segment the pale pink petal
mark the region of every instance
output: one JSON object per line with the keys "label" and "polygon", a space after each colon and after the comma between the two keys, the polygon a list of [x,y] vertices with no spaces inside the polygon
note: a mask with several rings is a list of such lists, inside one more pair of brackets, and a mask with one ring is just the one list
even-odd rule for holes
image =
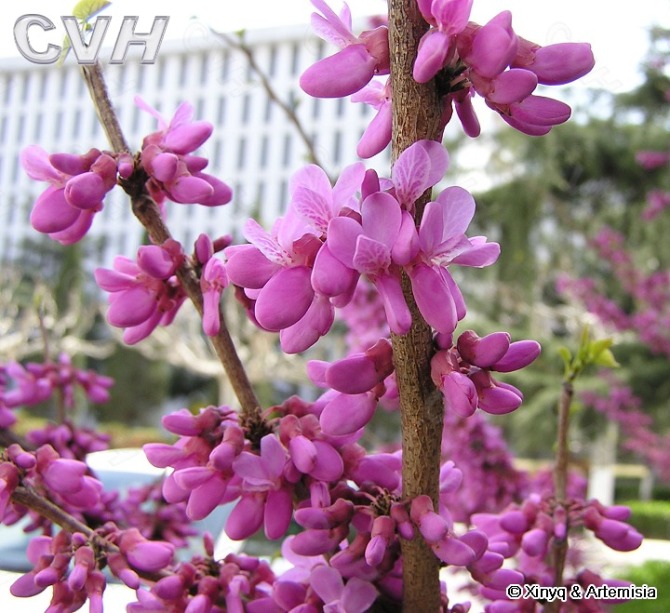
{"label": "pale pink petal", "polygon": [[259,293],[255,306],[255,316],[261,327],[271,331],[278,331],[293,325],[299,321],[307,311],[313,301],[314,293],[310,281],[311,271],[308,267],[300,266],[281,270],[271,278]]}
{"label": "pale pink petal", "polygon": [[330,221],[328,232],[328,238],[327,243],[332,254],[345,265],[351,269],[355,269],[353,261],[356,250],[357,237],[363,233],[362,226],[353,219],[348,217],[337,217]]}
{"label": "pale pink petal", "polygon": [[439,272],[433,268],[420,263],[409,271],[412,289],[417,305],[426,322],[438,332],[448,334],[454,331],[458,322],[456,307],[452,294]]}
{"label": "pale pink petal", "polygon": [[375,285],[382,299],[387,320],[392,331],[397,334],[405,334],[409,331],[412,322],[411,315],[404,298],[399,278],[392,275],[380,275],[375,280]]}
{"label": "pale pink petal", "polygon": [[118,296],[110,306],[107,313],[107,318],[110,324],[117,327],[126,327],[138,325],[146,320],[153,314],[157,307],[155,295],[144,287],[139,285],[114,296]]}
{"label": "pale pink petal", "polygon": [[334,309],[327,297],[316,294],[309,308],[303,317],[294,325],[280,331],[280,343],[282,350],[286,353],[299,353],[309,348],[331,329],[334,319]]}
{"label": "pale pink petal", "polygon": [[324,408],[320,416],[320,422],[323,432],[330,436],[337,436],[349,434],[355,432],[367,424],[373,416],[377,403],[376,397],[369,393],[363,394],[337,394]]}
{"label": "pale pink petal", "polygon": [[232,540],[243,540],[256,533],[263,523],[264,518],[265,500],[265,494],[261,493],[243,495],[232,511],[227,520],[225,526],[225,532]]}
{"label": "pale pink petal", "polygon": [[30,222],[34,229],[40,232],[48,234],[62,231],[66,229],[76,222],[81,212],[80,210],[70,205],[65,198],[64,193],[64,188],[58,188],[54,186],[49,186],[37,199],[31,212],[30,218]]}
{"label": "pale pink petal", "polygon": [[351,577],[348,581],[344,589],[341,599],[342,606],[347,613],[361,612],[368,611],[375,601],[378,593],[377,589],[369,582],[357,577]]}
{"label": "pale pink petal", "polygon": [[453,258],[452,263],[461,265],[480,268],[488,266],[496,262],[500,254],[500,244],[492,242],[486,242],[486,237],[473,237],[469,239],[471,247],[467,248],[460,254]]}
{"label": "pale pink petal", "polygon": [[328,297],[332,297],[340,295],[348,291],[353,283],[358,279],[358,275],[357,271],[347,267],[331,253],[329,246],[329,242],[327,242],[321,248],[317,254],[314,263],[311,276],[311,282],[314,289]]}
{"label": "pale pink petal", "polygon": [[267,497],[264,516],[265,534],[268,539],[275,540],[283,536],[287,531],[291,521],[293,510],[292,494],[290,490],[285,488],[277,490],[270,490]]}
{"label": "pale pink petal", "polygon": [[336,569],[326,566],[320,566],[313,569],[310,579],[310,583],[312,587],[317,594],[326,604],[340,599],[344,590],[344,584],[341,575]]}
{"label": "pale pink petal", "polygon": [[371,239],[385,246],[390,250],[396,242],[402,221],[401,209],[397,200],[389,194],[384,192],[377,192],[367,197],[362,204],[361,208],[362,216],[362,225],[364,234]]}
{"label": "pale pink petal", "polygon": [[369,52],[364,44],[354,44],[346,47],[334,55],[320,60],[305,71],[300,78],[300,87],[308,94],[315,97],[330,98],[337,98],[351,95],[365,86],[373,76],[378,62]]}
{"label": "pale pink petal", "polygon": [[376,155],[385,149],[391,141],[392,131],[392,107],[389,101],[380,106],[375,116],[370,122],[366,128],[357,146],[357,155],[362,158],[367,159]]}
{"label": "pale pink petal", "polygon": [[317,451],[316,462],[314,468],[308,473],[315,479],[325,482],[331,482],[340,479],[344,471],[344,464],[341,455],[328,443],[324,441],[316,440],[313,443]]}
{"label": "pale pink petal", "polygon": [[54,168],[49,159],[49,154],[41,147],[37,145],[32,145],[23,149],[20,154],[20,158],[21,164],[30,178],[39,181],[47,181],[58,186],[62,185],[64,178],[63,174]]}
{"label": "pale pink petal", "polygon": [[419,45],[415,62],[413,69],[413,79],[419,83],[426,83],[436,75],[444,66],[450,50],[451,42],[451,37],[447,34],[438,30],[430,29],[421,39]]}

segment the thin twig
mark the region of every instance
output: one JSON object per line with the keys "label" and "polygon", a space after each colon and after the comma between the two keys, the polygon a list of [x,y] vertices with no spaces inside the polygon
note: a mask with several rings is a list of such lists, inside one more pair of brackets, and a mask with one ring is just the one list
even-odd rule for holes
{"label": "thin twig", "polygon": [[[11,499],[13,503],[29,508],[71,534],[78,533],[82,534],[101,551],[107,554],[123,554],[118,546],[108,540],[46,498],[29,486],[23,485],[16,488],[12,494]],[[153,582],[173,574],[169,571],[165,570],[153,573],[148,573],[135,569],[138,575],[144,579]]]}
{"label": "thin twig", "polygon": [[[261,411],[260,406],[225,323],[220,307],[220,332],[215,337],[211,337],[212,343],[240,403],[242,421],[255,423],[260,419]],[[157,206],[146,190],[147,176],[143,170],[138,168],[128,180],[121,184],[130,197],[133,212],[145,228],[154,244],[160,245],[172,237]],[[128,152],[128,147],[110,100],[102,72],[99,64],[88,66],[82,66],[82,71],[100,119],[115,153]],[[203,313],[203,298],[198,274],[189,259],[185,258],[184,262],[176,272],[179,281],[200,315]]]}
{"label": "thin twig", "polygon": [[308,135],[294,109],[280,98],[269,79],[256,61],[252,49],[245,43],[241,37],[237,39],[230,35],[225,33],[212,30],[214,34],[224,40],[228,45],[244,54],[251,69],[258,77],[262,86],[270,100],[277,104],[286,116],[290,123],[294,125],[300,137],[303,141],[307,149],[309,161],[325,170],[325,166],[320,160],[314,146],[313,139]]}
{"label": "thin twig", "polygon": [[[558,427],[556,457],[553,477],[556,503],[567,510],[567,487],[569,460],[569,446],[568,442],[570,418],[570,409],[574,392],[573,382],[569,378],[563,381],[558,408]],[[566,536],[561,539],[554,538],[552,551],[554,570],[554,587],[563,587],[563,577],[568,547],[568,531],[570,526],[566,526]],[[545,613],[559,613],[561,604],[558,599],[547,603],[544,609]]]}

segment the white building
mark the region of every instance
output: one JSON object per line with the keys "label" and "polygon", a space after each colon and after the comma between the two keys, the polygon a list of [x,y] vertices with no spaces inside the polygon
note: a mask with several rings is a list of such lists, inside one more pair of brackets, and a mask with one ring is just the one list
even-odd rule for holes
{"label": "white building", "polygon": [[[271,101],[242,53],[228,47],[221,39],[209,38],[207,43],[183,41],[164,43],[155,64],[140,64],[141,48],[132,48],[124,65],[104,65],[109,90],[127,139],[133,149],[140,146],[142,136],[155,130],[155,120],[132,102],[137,93],[169,118],[180,102],[187,100],[195,106],[195,118],[209,120],[215,127],[213,135],[199,153],[210,158],[209,171],[233,187],[235,196],[230,204],[213,208],[168,203],[168,226],[189,252],[193,241],[201,231],[214,236],[238,232],[247,217],[254,213],[267,228],[286,206],[288,178],[307,160],[307,148],[281,109]],[[27,222],[34,199],[46,186],[28,179],[19,162],[20,150],[30,144],[38,144],[48,151],[85,152],[92,147],[107,149],[108,145],[76,63],[70,57],[63,67],[36,65],[22,58],[0,61],[0,261],[16,258],[25,239],[40,237]],[[250,31],[244,39],[281,99],[296,104],[296,111],[328,172],[334,174],[345,165],[356,160],[355,150],[358,139],[375,112],[365,104],[353,104],[348,100],[319,100],[309,98],[298,86],[299,76],[311,63],[336,50],[313,36],[306,25],[290,29]],[[103,212],[97,215],[85,241],[96,246],[95,264],[109,265],[116,254],[134,255],[142,237],[142,229],[132,215],[127,198],[119,187],[108,198]],[[387,151],[368,163],[381,169],[388,168],[389,155]]]}

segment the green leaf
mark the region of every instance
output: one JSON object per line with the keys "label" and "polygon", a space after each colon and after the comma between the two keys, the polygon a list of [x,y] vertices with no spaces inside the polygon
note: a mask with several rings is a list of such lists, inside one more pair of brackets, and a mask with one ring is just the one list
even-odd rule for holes
{"label": "green leaf", "polygon": [[609,368],[616,368],[620,366],[620,365],[616,360],[610,349],[603,349],[596,357],[593,362],[594,365],[601,366]]}
{"label": "green leaf", "polygon": [[559,346],[557,351],[562,359],[566,368],[569,368],[572,361],[572,356],[570,351],[568,347],[564,346]]}
{"label": "green leaf", "polygon": [[110,0],[80,0],[74,8],[72,14],[74,16],[80,20],[85,22],[86,21],[94,16],[111,4]]}
{"label": "green leaf", "polygon": [[610,338],[600,340],[596,341],[592,341],[589,346],[588,352],[589,358],[589,363],[596,364],[599,357],[601,353],[609,349],[613,344],[613,340]]}

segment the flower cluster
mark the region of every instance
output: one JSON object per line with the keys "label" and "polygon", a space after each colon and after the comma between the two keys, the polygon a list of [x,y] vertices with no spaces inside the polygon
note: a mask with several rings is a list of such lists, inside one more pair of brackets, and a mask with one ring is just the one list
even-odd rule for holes
{"label": "flower cluster", "polygon": [[161,205],[166,198],[177,203],[189,204],[195,203],[207,206],[218,206],[228,203],[232,198],[232,191],[230,187],[215,177],[201,171],[209,164],[207,159],[193,154],[211,135],[213,128],[211,123],[204,121],[191,121],[194,110],[192,105],[185,102],[180,105],[169,123],[154,109],[138,96],[134,102],[157,119],[159,130],[145,137],[140,154],[140,164],[149,177],[147,188],[154,201]]}
{"label": "flower cluster", "polygon": [[624,293],[633,303],[634,307],[623,308],[618,302],[603,293],[595,279],[586,277],[576,279],[563,275],[558,278],[557,285],[559,292],[574,296],[604,324],[618,331],[632,330],[655,352],[670,356],[670,337],[668,333],[670,326],[670,270],[664,269],[647,272],[637,266],[631,254],[625,247],[625,236],[606,226],[591,240],[591,246],[602,261],[607,264]]}
{"label": "flower cluster", "polygon": [[232,283],[243,288],[257,325],[271,331],[279,331],[282,350],[291,353],[304,351],[329,330],[334,320],[334,307],[344,307],[351,301],[360,277],[365,276],[374,286],[381,297],[390,329],[397,334],[405,334],[411,326],[411,316],[401,290],[400,280],[403,269],[409,275],[417,304],[426,321],[440,333],[450,334],[466,313],[463,298],[448,270],[450,264],[479,267],[491,265],[498,258],[499,246],[481,237],[467,238],[465,232],[474,214],[475,204],[470,194],[461,188],[448,188],[426,206],[421,226],[416,228],[411,214],[415,200],[441,179],[448,164],[447,152],[434,141],[419,141],[404,151],[395,163],[390,181],[380,181],[375,173],[358,164],[346,168],[333,188],[324,172],[316,166],[309,166],[294,175],[291,185],[291,201],[286,215],[278,220],[269,234],[256,221],[248,220],[244,232],[251,245],[232,246],[225,250],[227,276]]}
{"label": "flower cluster", "polygon": [[111,154],[94,149],[83,155],[60,153],[50,155],[39,146],[35,145],[25,148],[21,155],[22,165],[31,179],[48,182],[50,186],[39,196],[32,210],[30,220],[33,227],[38,231],[63,244],[68,245],[79,241],[90,228],[94,215],[102,210],[104,197],[116,185],[117,175],[117,162]]}
{"label": "flower cluster", "polygon": [[[473,96],[477,94],[510,125],[523,133],[535,136],[547,134],[553,126],[565,122],[572,111],[565,103],[533,93],[538,85],[558,85],[571,82],[587,74],[594,67],[594,57],[587,43],[560,43],[543,47],[519,37],[513,30],[511,12],[503,11],[482,26],[469,21],[472,0],[417,0],[419,10],[430,27],[420,41],[412,75],[419,84],[438,78],[444,107],[443,116],[444,126],[449,121],[455,108],[467,135],[479,136],[480,128],[472,103]],[[384,149],[391,140],[391,90],[390,79],[384,84],[371,80],[373,76],[387,74],[388,32],[384,25],[357,38],[351,31],[351,18],[346,3],[339,17],[321,0],[313,0],[313,4],[323,15],[313,14],[312,22],[317,35],[343,48],[340,52],[313,65],[303,74],[300,83],[305,92],[315,97],[338,97],[353,94],[352,101],[370,104],[378,111],[358,144],[358,155],[370,158]]]}
{"label": "flower cluster", "polygon": [[161,245],[148,245],[139,247],[136,262],[124,256],[117,256],[114,260],[114,269],[97,268],[94,274],[97,284],[104,290],[110,292],[107,318],[110,324],[117,327],[125,328],[123,339],[128,344],[134,344],[145,338],[159,325],[170,325],[187,296],[175,274],[185,257],[179,243],[171,238]]}
{"label": "flower cluster", "polygon": [[[554,585],[555,563],[552,558],[552,548],[557,543],[565,542],[581,527],[588,529],[609,547],[618,551],[631,551],[640,545],[643,536],[625,522],[631,514],[629,508],[616,506],[607,507],[594,500],[586,502],[582,499],[571,499],[560,505],[552,495],[546,496],[531,494],[521,505],[513,504],[499,514],[475,514],[472,518],[474,526],[488,537],[490,550],[505,558],[515,556],[518,563],[518,569],[524,577],[520,584]],[[521,611],[525,613],[535,613],[537,603],[532,599],[510,601],[504,590],[485,587],[480,592],[494,602],[486,608],[493,613],[504,613],[508,611]],[[573,577],[565,580],[565,585],[602,585],[623,586],[629,583],[612,579],[603,579],[593,572],[585,569],[583,560],[569,558],[567,562],[582,570]],[[611,602],[596,602],[592,599],[571,601],[571,606],[581,613],[590,613]],[[569,553],[574,558],[575,550],[570,549]]]}
{"label": "flower cluster", "polygon": [[232,191],[229,186],[211,175],[202,172],[208,163],[208,159],[193,154],[211,135],[213,127],[209,122],[191,120],[194,108],[186,102],[180,105],[169,123],[155,110],[138,97],[135,102],[139,107],[153,115],[159,123],[159,130],[145,137],[139,157],[138,168],[129,153],[115,153],[93,149],[82,155],[63,153],[49,154],[37,145],[26,147],[21,154],[21,162],[30,179],[49,182],[49,186],[37,199],[31,212],[30,221],[34,229],[65,245],[76,243],[83,238],[90,228],[95,214],[103,209],[105,196],[119,183],[126,186],[131,179],[143,181],[148,192],[159,205],[167,199],[180,203],[196,203],[208,206],[220,206],[232,200]]}
{"label": "flower cluster", "polygon": [[540,345],[535,341],[528,340],[511,343],[510,334],[503,332],[493,333],[481,338],[473,331],[468,330],[461,334],[454,345],[449,337],[431,361],[432,376],[434,383],[444,394],[445,409],[464,417],[471,416],[478,407],[490,414],[504,414],[516,410],[520,405],[524,396],[517,388],[509,384],[498,381],[491,376],[491,372],[511,372],[523,368],[534,361],[540,353]]}
{"label": "flower cluster", "polygon": [[33,406],[46,401],[56,393],[65,408],[73,409],[76,389],[80,389],[91,403],[102,404],[109,400],[109,388],[114,384],[112,379],[90,370],[79,369],[73,366],[70,357],[62,352],[56,361],[32,362],[22,365],[17,362],[8,362],[0,367],[0,427],[8,427],[16,421],[12,409],[22,406]]}

